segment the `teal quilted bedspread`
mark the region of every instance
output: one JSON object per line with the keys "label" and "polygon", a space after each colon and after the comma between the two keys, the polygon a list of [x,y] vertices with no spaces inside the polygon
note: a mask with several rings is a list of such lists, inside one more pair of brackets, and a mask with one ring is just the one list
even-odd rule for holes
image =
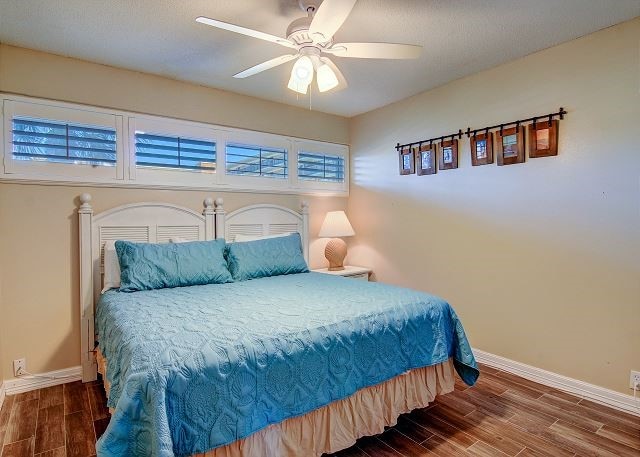
{"label": "teal quilted bedspread", "polygon": [[413,290],[316,273],[303,273],[239,282],[125,293],[114,291],[105,292],[98,305],[96,320],[100,348],[107,359],[107,380],[112,384],[108,404],[115,412],[107,429],[97,444],[98,456],[185,456],[209,450],[245,437],[269,425],[313,410],[350,395],[359,389],[385,381],[410,369],[437,364],[453,357],[457,373],[471,386],[478,378],[478,370],[462,326],[453,309],[442,299]]}

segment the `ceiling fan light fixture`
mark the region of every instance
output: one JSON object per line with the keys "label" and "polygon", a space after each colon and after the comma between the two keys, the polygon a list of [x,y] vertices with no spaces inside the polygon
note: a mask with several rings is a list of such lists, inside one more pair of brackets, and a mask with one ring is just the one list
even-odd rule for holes
{"label": "ceiling fan light fixture", "polygon": [[383,42],[362,42],[334,43],[334,35],[342,26],[358,0],[298,0],[300,6],[308,15],[291,21],[287,29],[286,38],[230,23],[202,16],[196,17],[196,22],[227,31],[269,42],[295,50],[286,55],[276,57],[248,68],[232,76],[236,78],[247,78],[295,60],[287,88],[301,94],[307,94],[314,77],[317,76],[317,86],[320,92],[326,92],[333,89],[341,90],[347,87],[347,82],[339,67],[324,54],[347,58],[372,59],[417,59],[422,51],[422,46]]}
{"label": "ceiling fan light fixture", "polygon": [[330,90],[338,86],[339,81],[335,73],[331,68],[331,67],[325,64],[323,64],[318,67],[317,72],[317,82],[318,88],[320,92],[325,92]]}
{"label": "ceiling fan light fixture", "polygon": [[295,79],[293,75],[292,75],[290,79],[287,87],[291,90],[301,94],[306,94],[309,86],[309,84],[301,83]]}
{"label": "ceiling fan light fixture", "polygon": [[313,74],[314,70],[312,60],[307,56],[301,56],[295,63],[292,69],[291,76],[288,84],[288,88],[302,94],[306,94],[307,90],[313,79]]}

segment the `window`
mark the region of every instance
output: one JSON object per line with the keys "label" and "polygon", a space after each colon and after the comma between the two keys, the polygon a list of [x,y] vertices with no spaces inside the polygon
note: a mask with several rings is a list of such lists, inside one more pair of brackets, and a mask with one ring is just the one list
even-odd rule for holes
{"label": "window", "polygon": [[116,166],[116,131],[113,129],[59,122],[49,120],[14,117],[12,121],[12,155],[15,160],[27,160],[44,161],[58,163],[85,164],[99,166]]}
{"label": "window", "polygon": [[123,152],[123,117],[104,110],[69,104],[40,101],[4,99],[3,104],[4,132],[3,163],[4,175],[12,179],[31,179],[55,181],[66,180],[85,183],[110,182],[124,179]]}
{"label": "window", "polygon": [[302,180],[310,180],[328,182],[344,182],[344,160],[342,156],[305,152],[302,151],[298,153],[298,178]]}
{"label": "window", "polygon": [[261,177],[284,179],[288,178],[288,165],[287,150],[284,148],[275,148],[265,147],[235,143],[228,143],[226,146],[226,173],[230,175]]}
{"label": "window", "polygon": [[128,124],[129,128],[131,157],[129,164],[129,179],[139,185],[151,185],[177,186],[185,188],[209,188],[218,183],[217,169],[218,157],[219,132],[210,125],[187,121],[140,115],[141,116],[130,116]]}
{"label": "window", "polygon": [[135,137],[136,165],[144,167],[158,167],[199,171],[212,172],[216,169],[216,143],[211,141],[145,133],[136,131]]}
{"label": "window", "polygon": [[349,151],[348,146],[186,120],[0,93],[0,180],[44,183],[53,182],[84,185],[171,189],[196,189],[210,192],[235,190],[260,192],[335,195],[349,195]]}
{"label": "window", "polygon": [[296,140],[293,147],[296,152],[296,174],[294,182],[297,188],[311,192],[328,193],[339,193],[344,194],[348,193],[349,166],[348,159],[348,148],[342,145],[306,140]]}

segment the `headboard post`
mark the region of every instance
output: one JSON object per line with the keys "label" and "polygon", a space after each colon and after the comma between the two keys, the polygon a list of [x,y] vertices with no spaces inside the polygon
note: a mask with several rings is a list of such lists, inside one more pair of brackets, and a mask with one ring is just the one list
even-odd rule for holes
{"label": "headboard post", "polygon": [[205,217],[205,240],[213,240],[215,237],[214,229],[215,225],[215,211],[213,206],[214,202],[213,198],[209,197],[206,197],[203,203],[204,207],[202,215]]}
{"label": "headboard post", "polygon": [[81,352],[82,378],[83,382],[89,382],[97,379],[97,366],[93,352],[95,343],[94,338],[94,302],[93,279],[92,240],[92,226],[93,210],[90,203],[92,195],[84,193],[79,196],[81,204],[78,209],[79,225],[79,248],[80,270],[80,305],[81,327]]}
{"label": "headboard post", "polygon": [[224,209],[223,202],[224,204],[223,198],[219,197],[215,199],[215,225],[216,223],[215,238],[218,239],[225,239],[225,227],[226,213]]}
{"label": "headboard post", "polygon": [[309,234],[309,207],[308,202],[303,200],[301,203],[302,227],[302,229],[304,236],[305,242],[303,242],[303,254],[306,261],[309,262],[309,244],[308,240]]}

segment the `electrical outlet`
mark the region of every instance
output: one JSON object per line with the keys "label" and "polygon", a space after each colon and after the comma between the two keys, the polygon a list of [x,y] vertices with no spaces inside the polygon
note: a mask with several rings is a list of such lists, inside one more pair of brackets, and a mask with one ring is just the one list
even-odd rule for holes
{"label": "electrical outlet", "polygon": [[16,377],[24,375],[24,374],[26,370],[26,359],[24,358],[20,358],[22,359],[17,359],[13,361],[14,375]]}
{"label": "electrical outlet", "polygon": [[630,376],[630,389],[633,389],[635,385],[640,385],[640,371],[631,371]]}

